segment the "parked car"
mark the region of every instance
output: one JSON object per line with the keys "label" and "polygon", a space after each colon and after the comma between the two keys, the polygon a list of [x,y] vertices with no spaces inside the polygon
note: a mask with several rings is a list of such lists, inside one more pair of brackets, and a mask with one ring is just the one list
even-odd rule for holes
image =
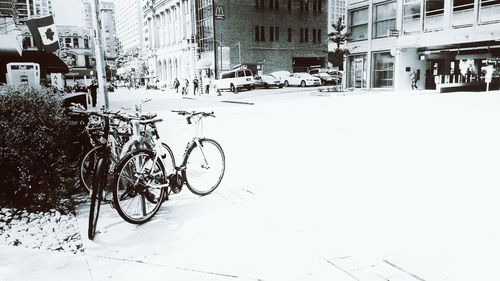
{"label": "parked car", "polygon": [[309,69],[309,74],[310,74],[321,79],[321,84],[324,85],[336,85],[340,84],[340,79],[336,76],[331,75],[329,74],[329,70],[325,68],[314,68],[310,70]]}
{"label": "parked car", "polygon": [[277,87],[281,88],[283,87],[283,83],[280,82],[280,80],[272,75],[263,75],[259,76],[255,76],[254,79],[254,87],[262,87],[267,89],[271,87]]}
{"label": "parked car", "polygon": [[248,91],[254,87],[254,80],[253,75],[251,70],[247,69],[238,69],[230,71],[223,72],[219,75],[219,79],[215,80],[214,84],[217,90],[229,90],[233,92],[238,89],[242,88],[246,88]]}
{"label": "parked car", "polygon": [[280,80],[280,83],[284,84],[285,80],[287,80],[287,78],[293,73],[291,73],[288,71],[276,71],[269,74],[275,77]]}
{"label": "parked car", "polygon": [[303,87],[310,86],[317,86],[321,85],[321,81],[320,79],[309,74],[304,72],[300,72],[298,73],[294,73],[285,79],[284,84],[285,87],[292,86],[299,86]]}

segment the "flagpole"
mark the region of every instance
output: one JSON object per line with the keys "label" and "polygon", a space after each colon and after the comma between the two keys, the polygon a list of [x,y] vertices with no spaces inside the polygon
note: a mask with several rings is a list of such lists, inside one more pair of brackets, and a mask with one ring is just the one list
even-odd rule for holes
{"label": "flagpole", "polygon": [[98,82],[99,92],[104,96],[105,106],[106,109],[109,109],[109,99],[107,89],[105,86],[105,82],[104,57],[104,50],[101,46],[102,40],[102,26],[100,14],[100,7],[99,0],[93,0],[95,1],[90,1],[92,10],[93,17],[94,37],[94,44]]}

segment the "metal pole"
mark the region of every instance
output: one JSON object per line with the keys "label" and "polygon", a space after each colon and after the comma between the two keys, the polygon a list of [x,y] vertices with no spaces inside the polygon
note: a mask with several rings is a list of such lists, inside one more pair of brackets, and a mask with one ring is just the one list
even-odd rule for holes
{"label": "metal pole", "polygon": [[211,2],[212,8],[212,20],[213,30],[212,28],[213,34],[213,43],[214,61],[214,79],[217,79],[218,72],[217,59],[217,44],[216,37],[215,18],[215,0],[212,0],[212,4]]}
{"label": "metal pole", "polygon": [[222,31],[220,34],[219,44],[220,50],[220,63],[219,68],[220,66],[220,72],[222,72]]}
{"label": "metal pole", "polygon": [[100,7],[99,0],[91,1],[91,6],[93,14],[94,37],[95,43],[94,45],[95,51],[97,73],[99,92],[103,95],[105,103],[105,108],[109,110],[109,99],[107,89],[105,86],[105,80],[104,57],[104,52],[101,47],[102,41],[102,24],[100,16]]}
{"label": "metal pole", "polygon": [[238,43],[238,49],[239,53],[238,51],[239,57],[239,64],[241,67],[241,44],[239,40]]}

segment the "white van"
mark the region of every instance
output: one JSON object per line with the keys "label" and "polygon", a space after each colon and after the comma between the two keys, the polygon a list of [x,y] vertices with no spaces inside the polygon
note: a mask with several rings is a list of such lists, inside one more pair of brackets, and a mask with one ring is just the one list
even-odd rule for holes
{"label": "white van", "polygon": [[220,73],[219,78],[215,82],[215,86],[217,90],[229,90],[233,92],[237,89],[244,88],[248,90],[252,89],[254,86],[254,80],[253,75],[251,70],[247,69],[236,69],[238,70],[233,70],[225,72]]}

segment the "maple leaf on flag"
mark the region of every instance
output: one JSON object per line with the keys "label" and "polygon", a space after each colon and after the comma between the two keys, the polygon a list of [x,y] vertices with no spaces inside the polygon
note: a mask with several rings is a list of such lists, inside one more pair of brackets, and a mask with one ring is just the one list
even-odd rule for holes
{"label": "maple leaf on flag", "polygon": [[53,37],[55,33],[53,32],[51,28],[47,29],[47,30],[45,34],[47,37],[47,39],[52,40],[53,40]]}

